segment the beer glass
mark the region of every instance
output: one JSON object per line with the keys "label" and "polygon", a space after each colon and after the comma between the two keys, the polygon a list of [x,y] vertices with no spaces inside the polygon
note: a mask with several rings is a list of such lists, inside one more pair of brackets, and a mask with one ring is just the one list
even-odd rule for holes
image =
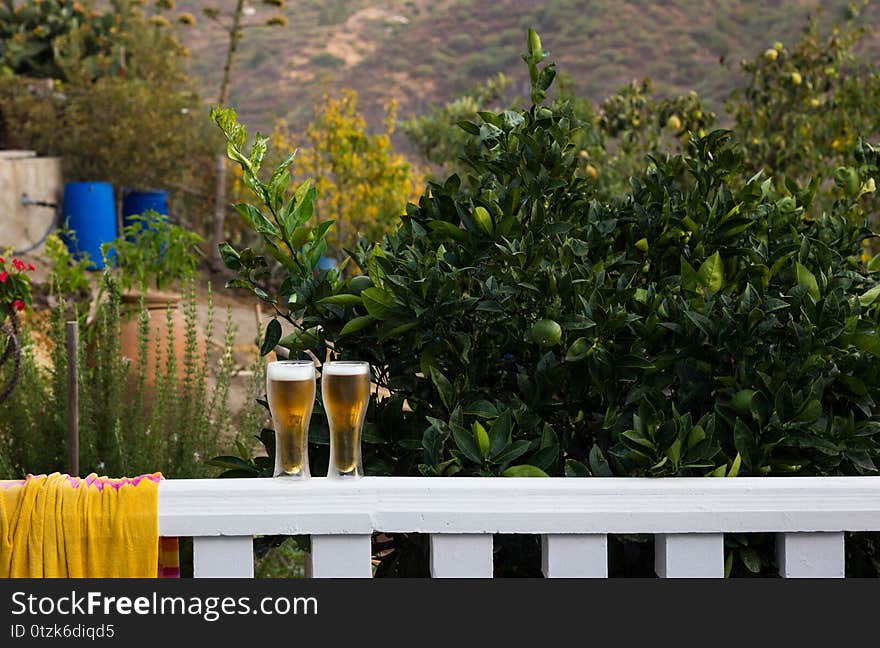
{"label": "beer glass", "polygon": [[281,477],[297,479],[308,479],[310,475],[308,457],[308,430],[314,404],[316,391],[316,375],[314,363],[310,361],[276,361],[267,364],[267,396],[274,428],[276,441],[274,477]]}
{"label": "beer glass", "polygon": [[330,433],[330,454],[328,472],[328,478],[360,478],[363,474],[361,451],[361,435],[370,394],[370,368],[368,362],[332,361],[322,365],[321,391]]}

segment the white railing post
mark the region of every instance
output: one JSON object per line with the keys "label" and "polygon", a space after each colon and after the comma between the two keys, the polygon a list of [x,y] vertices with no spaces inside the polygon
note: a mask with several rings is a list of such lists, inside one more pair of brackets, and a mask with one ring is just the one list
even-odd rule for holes
{"label": "white railing post", "polygon": [[254,574],[253,549],[253,538],[249,536],[195,536],[193,540],[193,570],[195,578],[252,578]]}
{"label": "white railing post", "polygon": [[359,534],[341,535],[311,535],[311,550],[308,556],[309,564],[306,572],[313,578],[372,578],[371,550],[371,534]]}
{"label": "white railing post", "polygon": [[780,576],[787,578],[843,578],[845,574],[844,553],[844,534],[840,532],[814,533],[801,532],[799,533],[780,533],[776,535],[777,545],[777,559]]}
{"label": "white railing post", "polygon": [[608,578],[607,534],[543,534],[542,539],[542,568],[545,578]]}
{"label": "white railing post", "polygon": [[655,571],[660,578],[722,578],[724,574],[724,552],[723,533],[702,533],[686,534],[659,534],[655,536]]}
{"label": "white railing post", "polygon": [[432,578],[493,578],[493,534],[432,534],[430,538],[430,570]]}

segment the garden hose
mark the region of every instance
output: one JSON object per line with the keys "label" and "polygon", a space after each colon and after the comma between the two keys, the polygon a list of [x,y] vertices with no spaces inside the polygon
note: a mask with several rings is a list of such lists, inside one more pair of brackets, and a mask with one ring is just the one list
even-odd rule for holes
{"label": "garden hose", "polygon": [[47,229],[38,240],[38,241],[25,248],[18,250],[14,250],[13,254],[17,255],[23,255],[34,250],[44,243],[48,236],[56,229],[59,218],[59,204],[46,201],[32,200],[28,198],[27,194],[22,194],[21,203],[24,206],[34,206],[54,209],[54,216],[49,224]]}

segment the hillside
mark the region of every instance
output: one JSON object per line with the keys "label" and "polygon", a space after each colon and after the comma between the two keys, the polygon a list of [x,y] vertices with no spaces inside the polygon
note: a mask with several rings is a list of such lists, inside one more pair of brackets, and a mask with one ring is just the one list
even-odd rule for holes
{"label": "hillside", "polygon": [[[379,123],[384,103],[393,98],[399,101],[401,117],[414,116],[499,71],[511,73],[518,82],[524,79],[519,54],[523,50],[526,27],[533,26],[543,34],[545,46],[582,93],[597,100],[633,78],[651,77],[659,93],[679,93],[694,89],[720,108],[733,80],[737,78],[740,60],[771,45],[775,41],[791,42],[819,4],[814,0],[730,0],[707,9],[706,3],[695,0],[656,2],[632,0],[551,0],[541,3],[518,0],[473,1],[461,0],[289,0],[282,11],[290,23],[285,27],[257,27],[246,29],[235,67],[230,103],[238,108],[247,122],[265,129],[276,116],[287,116],[297,125],[307,118],[322,95],[344,86],[356,89],[362,97],[362,108],[371,123]],[[199,15],[198,25],[180,31],[192,53],[192,73],[200,80],[207,101],[216,97],[227,39],[221,28],[201,15],[205,0],[182,0],[177,8]],[[842,19],[849,3],[844,0],[827,0],[822,3],[821,23],[828,26]],[[259,25],[279,10],[260,2],[245,22]],[[872,53],[880,51],[877,29],[867,37],[865,45]],[[880,15],[865,9],[864,20],[871,27],[879,26]],[[221,8],[231,12],[235,0],[224,0]]]}

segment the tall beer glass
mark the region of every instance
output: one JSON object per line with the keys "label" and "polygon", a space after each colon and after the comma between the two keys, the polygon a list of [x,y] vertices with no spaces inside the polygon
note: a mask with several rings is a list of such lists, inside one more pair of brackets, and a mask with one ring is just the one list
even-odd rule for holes
{"label": "tall beer glass", "polygon": [[361,451],[361,433],[369,401],[370,389],[370,368],[367,362],[335,361],[326,363],[322,367],[321,389],[324,407],[328,421],[330,436],[330,454],[328,472],[328,477],[339,478],[360,478],[363,474]]}
{"label": "tall beer glass", "polygon": [[274,477],[282,477],[298,479],[306,479],[310,477],[308,457],[308,430],[314,404],[316,391],[316,375],[314,363],[310,361],[279,361],[267,363],[267,395],[275,432],[276,447]]}

